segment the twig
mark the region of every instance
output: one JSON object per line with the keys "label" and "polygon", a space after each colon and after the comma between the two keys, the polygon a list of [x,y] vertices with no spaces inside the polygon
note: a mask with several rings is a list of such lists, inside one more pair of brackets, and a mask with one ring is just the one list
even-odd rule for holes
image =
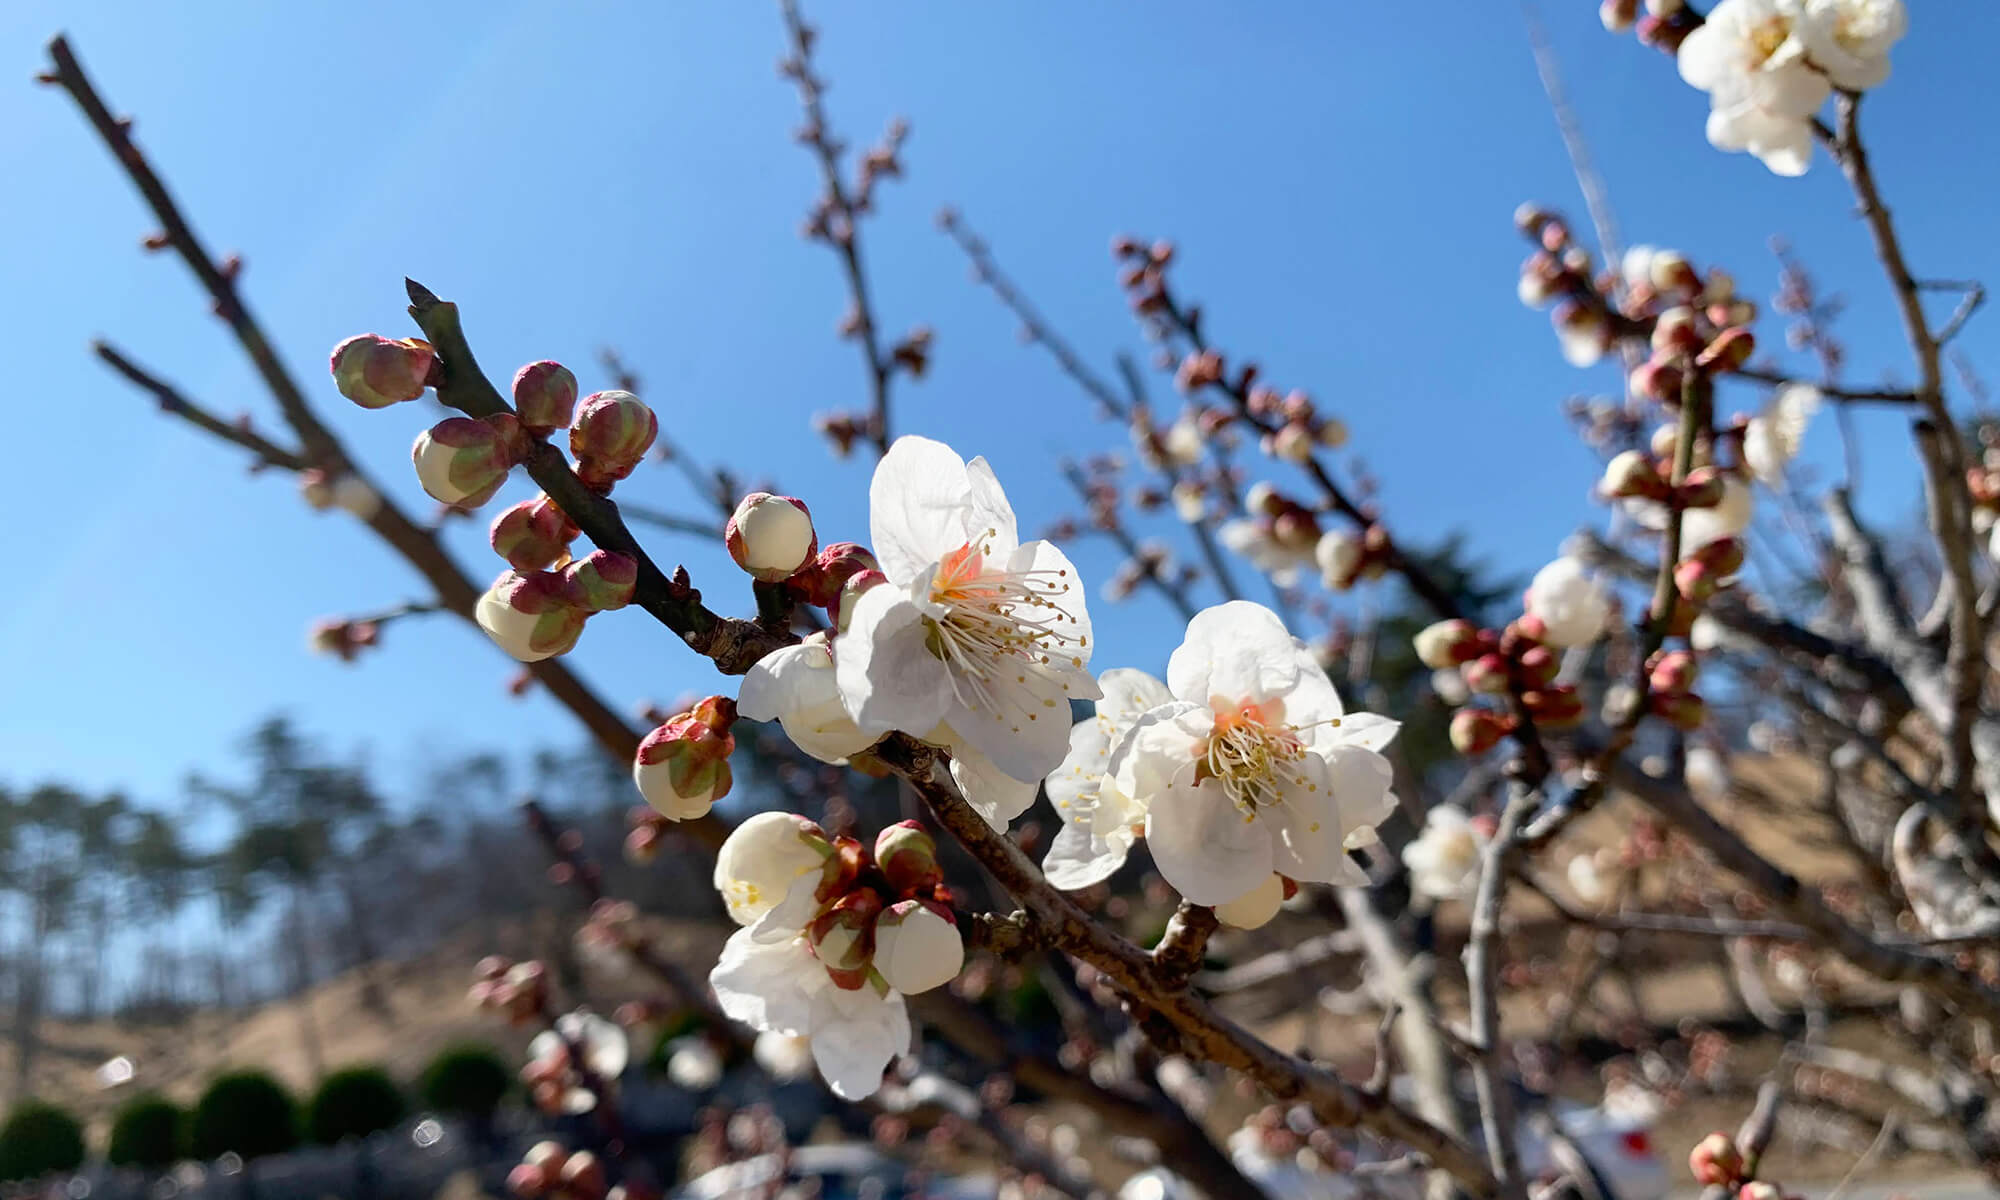
{"label": "twig", "polygon": [[1472,910],[1465,961],[1471,1008],[1471,1037],[1478,1049],[1472,1065],[1487,1155],[1503,1195],[1522,1195],[1521,1168],[1516,1140],[1517,1120],[1505,1068],[1506,1046],[1501,1040],[1499,1002],[1499,936],[1505,889],[1522,824],[1539,800],[1534,789],[1520,779],[1511,782],[1509,798],[1486,850]]}
{"label": "twig", "polygon": [[213,436],[245,448],[258,457],[258,464],[297,472],[307,470],[311,464],[302,455],[278,446],[254,431],[246,420],[226,421],[186,399],[177,389],[138,366],[113,346],[101,340],[92,343],[92,349],[97,357],[134,385],[154,395],[162,412],[179,417]]}
{"label": "twig", "polygon": [[1748,365],[1736,369],[1732,374],[1738,378],[1779,386],[1802,383],[1812,387],[1824,397],[1842,403],[1857,404],[1912,405],[1920,402],[1917,393],[1911,390],[1895,388],[1861,389],[1802,379],[1776,370]]}

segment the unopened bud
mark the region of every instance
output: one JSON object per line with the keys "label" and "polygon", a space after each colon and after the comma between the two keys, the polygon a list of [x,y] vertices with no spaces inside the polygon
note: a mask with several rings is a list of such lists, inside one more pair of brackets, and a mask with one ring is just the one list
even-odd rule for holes
{"label": "unopened bud", "polygon": [[1651,346],[1654,352],[1664,358],[1696,353],[1703,348],[1703,340],[1697,324],[1697,315],[1693,308],[1683,305],[1664,309],[1656,319],[1651,336]]}
{"label": "unopened bud", "polygon": [[736,745],[730,729],[736,715],[734,702],[722,697],[711,697],[653,730],[642,742],[634,762],[633,779],[645,801],[663,815],[677,822],[705,816],[715,801],[729,792],[733,780],[728,760]]}
{"label": "unopened bud", "polygon": [[1290,421],[1269,438],[1268,452],[1281,459],[1298,464],[1303,464],[1311,460],[1317,439],[1310,427],[1298,421]]}
{"label": "unopened bud", "polygon": [[911,819],[888,826],[877,836],[873,857],[897,895],[912,896],[930,892],[944,880],[938,863],[936,842],[921,824]]}
{"label": "unopened bud", "polygon": [[1608,32],[1621,33],[1630,29],[1637,19],[1639,4],[1639,0],[1602,0],[1600,7],[1600,20],[1603,26]]}
{"label": "unopened bud", "polygon": [[514,405],[523,427],[535,437],[545,437],[557,429],[570,425],[577,398],[577,385],[574,375],[566,368],[555,361],[540,361],[523,366],[515,375],[512,387]]}
{"label": "unopened bud", "polygon": [[1453,746],[1458,752],[1469,756],[1482,754],[1490,750],[1511,731],[1511,725],[1502,715],[1483,708],[1463,708],[1454,713],[1450,725],[1449,734]]}
{"label": "unopened bud", "polygon": [[1683,693],[1690,689],[1699,671],[1696,661],[1691,652],[1676,650],[1656,655],[1649,669],[1648,684],[1653,693],[1669,695]]}
{"label": "unopened bud", "polygon": [[1286,508],[1287,503],[1274,486],[1266,481],[1259,481],[1246,490],[1244,501],[1246,511],[1254,515],[1276,516]]}
{"label": "unopened bud", "polygon": [[1545,687],[1554,682],[1561,668],[1561,657],[1556,651],[1544,645],[1537,645],[1525,649],[1516,657],[1516,669],[1523,685],[1530,688]]}
{"label": "unopened bud", "polygon": [[1314,545],[1314,558],[1324,584],[1330,589],[1341,591],[1351,588],[1359,577],[1364,555],[1364,546],[1361,540],[1346,530],[1334,529],[1325,532]]}
{"label": "unopened bud", "polygon": [[1732,371],[1745,365],[1754,353],[1755,339],[1750,330],[1739,326],[1722,330],[1696,358],[1696,367],[1713,374]]}
{"label": "unopened bud", "polygon": [[1738,1200],[1785,1200],[1783,1192],[1776,1184],[1763,1180],[1754,1180],[1743,1183],[1737,1193]]}
{"label": "unopened bud", "polygon": [[412,460],[419,480],[427,494],[442,503],[470,508],[481,505],[491,498],[505,481],[513,463],[507,449],[502,431],[486,420],[464,417],[447,418],[419,435],[412,448]]}
{"label": "unopened bud", "polygon": [[517,571],[527,572],[546,569],[564,554],[568,546],[564,515],[548,497],[544,496],[516,504],[503,511],[492,524],[490,534],[491,547]]}
{"label": "unopened bud", "polygon": [[559,1176],[559,1182],[566,1195],[577,1200],[603,1200],[607,1183],[606,1173],[603,1163],[591,1151],[579,1150],[565,1158]]}
{"label": "unopened bud", "polygon": [[536,662],[573,648],[588,614],[576,604],[570,588],[560,577],[545,570],[525,573],[510,571],[502,573],[479,601],[474,614],[478,623],[504,651],[521,662]]}
{"label": "unopened bud", "polygon": [[1655,694],[1649,698],[1649,706],[1653,712],[1684,732],[1691,732],[1699,729],[1707,717],[1705,703],[1700,696],[1690,692],[1676,694]]}
{"label": "unopened bud", "polygon": [[1612,498],[1642,497],[1659,499],[1666,491],[1653,460],[1643,451],[1631,449],[1614,456],[1607,465],[1599,487],[1605,496]]}
{"label": "unopened bud", "polygon": [[871,890],[850,891],[838,899],[806,927],[806,934],[814,951],[836,986],[844,990],[857,990],[865,985],[875,951],[875,926],[883,907],[881,898]]}
{"label": "unopened bud", "polygon": [[572,589],[578,605],[591,612],[608,611],[625,607],[631,600],[635,591],[638,568],[635,560],[623,554],[599,549],[571,563],[561,573]]}
{"label": "unopened bud", "polygon": [[1527,691],[1522,694],[1521,701],[1539,727],[1554,730],[1568,728],[1580,723],[1584,714],[1584,703],[1573,686],[1563,685],[1536,691]]}
{"label": "unopened bud", "polygon": [[1629,391],[1632,395],[1665,403],[1678,403],[1684,390],[1685,375],[1675,356],[1657,353],[1633,370],[1628,382]]}
{"label": "unopened bud", "polygon": [[890,987],[907,995],[918,994],[949,983],[963,969],[964,949],[961,934],[948,911],[919,899],[907,899],[895,903],[882,912],[875,922],[873,965]]}
{"label": "unopened bud", "polygon": [[1453,619],[1434,623],[1420,631],[1412,639],[1418,659],[1428,668],[1439,670],[1454,666],[1468,659],[1478,644],[1477,629],[1467,620]]}
{"label": "unopened bud", "polygon": [[765,582],[779,582],[789,579],[814,562],[818,547],[812,519],[804,502],[792,497],[756,492],[744,497],[725,526],[725,542],[734,561],[752,577]]}
{"label": "unopened bud", "polygon": [[1697,1181],[1706,1186],[1726,1185],[1734,1182],[1740,1175],[1744,1165],[1742,1156],[1733,1139],[1727,1133],[1715,1132],[1703,1138],[1690,1153],[1689,1162],[1691,1171]]}
{"label": "unopened bud", "polygon": [[1702,509],[1713,508],[1722,502],[1725,490],[1724,481],[1720,470],[1713,466],[1702,466],[1690,471],[1676,491],[1676,497],[1681,507],[1689,509]]}
{"label": "unopened bud", "polygon": [[851,578],[864,571],[879,571],[879,563],[871,551],[856,542],[838,542],[821,548],[813,567],[793,579],[793,587],[801,589],[810,603],[828,609],[837,608],[842,589]]}
{"label": "unopened bud", "polygon": [[1507,659],[1497,653],[1487,653],[1465,664],[1461,669],[1466,684],[1474,693],[1497,694],[1505,692],[1509,685],[1509,669]]}
{"label": "unopened bud", "polygon": [[1265,881],[1238,898],[1215,906],[1215,915],[1222,924],[1239,929],[1257,929],[1270,922],[1279,911],[1286,896],[1285,880],[1282,875],[1272,874]]}
{"label": "unopened bud", "polygon": [[887,582],[885,575],[878,570],[862,570],[852,575],[840,591],[835,616],[836,632],[846,632],[850,623],[854,606],[864,592],[873,587]]}
{"label": "unopened bud", "polygon": [[330,497],[332,505],[345,511],[362,521],[371,521],[380,511],[383,503],[381,495],[365,480],[351,472],[339,476],[332,484]]}
{"label": "unopened bud", "polygon": [[[1654,254],[1649,265],[1650,282],[1657,291],[1664,294],[1679,292],[1692,293],[1700,289],[1702,282],[1685,257],[1677,251],[1661,250]],[[1660,0],[1647,0],[1648,9],[1652,9]]]}
{"label": "unopened bud", "polygon": [[348,338],[334,348],[329,364],[340,394],[364,408],[379,409],[422,396],[435,359],[431,344],[418,339],[389,339],[373,333]]}
{"label": "unopened bud", "polygon": [[586,396],[578,405],[570,434],[570,446],[581,470],[600,482],[614,482],[627,476],[641,462],[657,436],[657,419],[653,411],[631,392],[611,389]]}

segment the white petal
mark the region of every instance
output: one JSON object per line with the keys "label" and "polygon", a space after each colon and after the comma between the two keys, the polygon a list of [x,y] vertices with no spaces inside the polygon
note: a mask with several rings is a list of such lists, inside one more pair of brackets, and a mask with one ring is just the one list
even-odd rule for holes
{"label": "white petal", "polygon": [[828,645],[822,640],[813,640],[774,651],[752,667],[739,688],[738,707],[740,715],[756,721],[779,720],[791,740],[802,750],[820,761],[839,764],[873,744],[881,734],[862,732],[845,710]]}
{"label": "white petal", "polygon": [[990,758],[959,737],[948,744],[952,752],[951,775],[968,803],[996,830],[1005,831],[1011,821],[1032,807],[1038,791],[1038,783],[1018,780],[999,770]]}
{"label": "white petal", "polygon": [[1081,890],[1109,878],[1124,864],[1136,839],[1131,824],[1124,822],[1100,822],[1091,815],[1078,819],[1066,820],[1055,835],[1043,863],[1044,874],[1052,885],[1063,890]]}
{"label": "white petal", "polygon": [[1017,604],[1013,613],[1024,622],[1039,623],[1060,631],[1060,641],[1051,645],[1047,652],[1050,662],[1046,665],[1067,687],[1071,699],[1097,699],[1100,695],[1099,687],[1087,670],[1096,643],[1079,572],[1059,547],[1053,543],[1039,540],[1020,545],[1006,560],[1006,569],[1015,572],[1037,571],[1042,578],[1066,580],[1066,590],[1049,604]]}
{"label": "white petal", "polygon": [[1358,744],[1335,746],[1328,754],[1328,777],[1346,846],[1351,848],[1377,841],[1373,830],[1394,812],[1397,802],[1392,790],[1394,773],[1392,764],[1381,755]]}
{"label": "white petal", "polygon": [[833,1092],[845,1100],[861,1100],[877,1091],[887,1066],[910,1045],[910,1028],[903,998],[893,991],[879,996],[871,986],[852,991],[831,987],[820,992],[813,1003],[811,1045],[815,1062]]}
{"label": "white petal", "polygon": [[1332,776],[1326,761],[1316,754],[1307,753],[1297,766],[1305,782],[1285,784],[1278,804],[1259,810],[1254,824],[1265,826],[1273,842],[1273,870],[1302,882],[1329,882],[1342,873],[1339,866],[1345,859],[1344,838],[1334,797]]}
{"label": "white petal", "polygon": [[974,709],[954,696],[947,711],[949,723],[961,739],[989,759],[997,771],[1027,785],[1030,792],[1062,762],[1068,748],[1073,719],[1067,696],[1048,681],[1030,675],[989,680],[987,689],[993,707]]}
{"label": "white petal", "polygon": [[1183,643],[1170,656],[1167,677],[1168,687],[1177,699],[1205,703],[1216,697],[1232,701],[1257,700],[1286,693],[1300,676],[1301,660],[1298,644],[1275,613],[1261,605],[1238,599],[1204,609],[1189,622]]}
{"label": "white petal", "polygon": [[1329,745],[1346,745],[1380,753],[1400,731],[1400,722],[1377,714],[1358,712],[1345,715],[1329,731],[1331,735],[1325,742]]}
{"label": "white petal", "polygon": [[915,436],[898,437],[877,465],[870,485],[870,531],[873,551],[890,581],[907,583],[944,555],[968,543],[966,530],[971,510],[971,485],[963,458],[943,443]]}
{"label": "white petal", "polygon": [[836,637],[834,653],[837,684],[851,716],[862,730],[879,734],[894,730],[927,731],[947,712],[953,696],[946,666],[927,646],[928,628],[919,609],[909,601],[906,593],[891,585],[879,585],[864,593],[853,606],[848,631]]}
{"label": "white petal", "polygon": [[759,943],[748,929],[740,929],[729,938],[709,979],[723,1013],[760,1031],[802,1035],[811,1029],[810,975],[826,976],[801,937],[778,943]]}
{"label": "white petal", "polygon": [[1274,871],[1273,836],[1268,822],[1247,820],[1233,805],[1220,781],[1211,779],[1194,786],[1191,768],[1180,782],[1152,798],[1146,825],[1147,844],[1163,877],[1184,897],[1195,904],[1220,904],[1237,899],[1261,883]]}
{"label": "white petal", "polygon": [[969,487],[968,534],[980,541],[989,556],[1004,558],[1011,554],[1019,544],[1015,514],[987,460],[981,456],[973,459],[966,467]]}

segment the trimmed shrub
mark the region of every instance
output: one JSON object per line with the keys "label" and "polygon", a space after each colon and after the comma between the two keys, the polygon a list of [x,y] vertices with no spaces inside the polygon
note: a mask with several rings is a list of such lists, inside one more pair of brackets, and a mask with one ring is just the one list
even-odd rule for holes
{"label": "trimmed shrub", "polygon": [[35,1179],[51,1173],[72,1171],[81,1165],[84,1155],[83,1131],[80,1124],[68,1111],[53,1105],[31,1100],[20,1104],[0,1127],[0,1180],[11,1181]]}
{"label": "trimmed shrub", "polygon": [[512,1085],[513,1075],[504,1059],[490,1047],[479,1043],[464,1043],[445,1048],[430,1061],[421,1078],[420,1090],[425,1105],[441,1113],[480,1121],[490,1118]]}
{"label": "trimmed shrub", "polygon": [[232,1152],[247,1160],[288,1151],[299,1144],[299,1131],[295,1101],[282,1085],[266,1073],[252,1070],[223,1075],[212,1082],[197,1102],[189,1126],[189,1147],[195,1158],[213,1159]]}
{"label": "trimmed shrub", "polygon": [[111,1129],[106,1154],[109,1164],[159,1170],[172,1165],[182,1158],[186,1115],[178,1106],[158,1094],[148,1093],[133,1098],[118,1110]]}
{"label": "trimmed shrub", "polygon": [[326,1077],[309,1102],[306,1121],[306,1132],[311,1141],[324,1145],[334,1145],[348,1138],[361,1138],[399,1124],[407,1112],[407,1106],[402,1093],[386,1072],[378,1068],[357,1066],[336,1071]]}

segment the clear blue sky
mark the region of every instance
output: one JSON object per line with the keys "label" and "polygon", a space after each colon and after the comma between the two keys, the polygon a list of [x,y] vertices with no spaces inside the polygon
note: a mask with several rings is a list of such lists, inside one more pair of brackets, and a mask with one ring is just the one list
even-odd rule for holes
{"label": "clear blue sky", "polygon": [[[550,701],[502,695],[511,667],[475,632],[443,619],[390,629],[385,649],[350,668],[305,652],[307,622],[421,596],[418,580],[344,515],[309,513],[285,477],[245,477],[242,455],[163,418],[87,356],[89,338],[105,335],[209,405],[280,427],[237,350],[175,260],[136,252],[149,223],[135,195],[64,96],[30,83],[47,36],[63,28],[215,247],[247,255],[246,294],[343,435],[405,502],[422,503],[405,458],[423,409],[364,414],[337,399],[323,370],[327,348],[354,331],[407,332],[399,281],[408,273],[458,301],[489,371],[556,356],[596,389],[595,347],[618,346],[648,377],[647,397],[683,443],[769,473],[812,502],[824,540],[865,536],[865,461],[835,462],[805,425],[811,412],[863,402],[856,355],[832,331],[844,297],[833,259],[795,232],[816,184],[791,89],[772,72],[783,41],[767,3],[89,4],[17,0],[0,13],[0,171],[6,178],[12,286],[0,294],[8,367],[15,578],[0,618],[0,780],[52,776],[164,798],[189,768],[227,764],[242,731],[274,709],[408,777],[422,749],[573,740],[575,732]],[[1465,525],[1502,565],[1532,569],[1582,520],[1594,472],[1558,412],[1566,395],[1616,386],[1611,368],[1574,372],[1512,290],[1523,248],[1508,220],[1526,198],[1581,209],[1512,4],[813,4],[836,124],[867,141],[896,113],[913,121],[906,181],[889,186],[866,234],[881,318],[894,330],[927,321],[938,331],[933,375],[900,394],[898,425],[991,458],[1029,528],[1071,506],[1047,465],[1055,453],[1123,444],[977,287],[931,218],[956,204],[1060,326],[1109,370],[1111,351],[1137,345],[1105,248],[1119,230],[1178,239],[1181,288],[1206,302],[1214,334],[1343,416],[1382,483],[1392,528],[1418,539]],[[1800,181],[1704,144],[1704,102],[1657,54],[1599,31],[1593,4],[1544,4],[1572,91],[1631,238],[1726,264],[1755,296],[1770,293],[1769,235],[1783,234],[1851,298],[1852,379],[1870,382],[1907,361],[1840,177],[1824,158]],[[1867,103],[1875,155],[1919,273],[2000,280],[1991,214],[2000,166],[1978,139],[2000,116],[1987,62],[2000,11],[1964,3],[1919,5],[1890,83]],[[573,661],[621,706],[712,686],[706,667],[636,612],[597,619]],[[1099,665],[1159,666],[1179,633],[1157,601],[1138,600],[1100,627]],[[738,577],[715,552],[661,538],[657,557],[685,557],[714,603],[748,603]],[[1908,500],[1899,421],[1882,416],[1873,501],[1897,510]],[[649,467],[629,494],[691,511],[671,471]],[[478,575],[497,570],[479,526],[459,535]],[[1963,345],[1979,363],[1991,332],[1976,324]],[[1109,560],[1085,549],[1084,571],[1101,580]]]}

